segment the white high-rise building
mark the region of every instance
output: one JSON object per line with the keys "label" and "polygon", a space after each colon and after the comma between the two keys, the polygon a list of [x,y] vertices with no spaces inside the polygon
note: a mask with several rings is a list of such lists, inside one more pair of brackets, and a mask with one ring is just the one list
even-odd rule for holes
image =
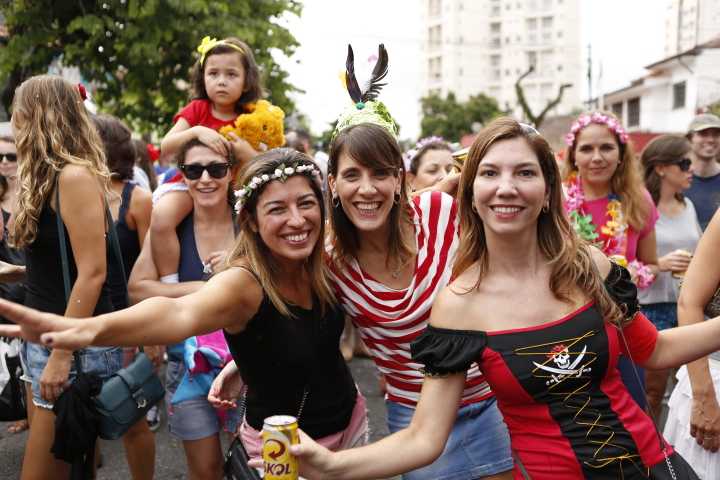
{"label": "white high-rise building", "polygon": [[665,58],[671,57],[694,48],[698,45],[704,44],[720,36],[720,0],[669,0],[666,13],[666,21]]}
{"label": "white high-rise building", "polygon": [[472,95],[483,93],[496,99],[501,108],[520,120],[524,117],[515,92],[515,82],[533,64],[535,70],[521,82],[527,100],[534,114],[539,114],[549,102],[555,99],[562,84],[573,84],[570,88],[565,89],[561,103],[551,111],[550,115],[568,114],[580,106],[581,57],[580,36],[580,2],[573,0],[420,0],[421,43],[419,93],[422,98],[434,94],[444,97],[450,92],[454,93],[458,101],[464,102]]}

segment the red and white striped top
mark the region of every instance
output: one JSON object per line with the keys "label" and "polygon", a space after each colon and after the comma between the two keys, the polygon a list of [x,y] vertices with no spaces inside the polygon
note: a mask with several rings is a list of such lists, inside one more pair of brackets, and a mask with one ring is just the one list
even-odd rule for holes
{"label": "red and white striped top", "polygon": [[[373,355],[380,370],[385,374],[387,382],[387,395],[389,399],[412,407],[416,406],[424,377],[417,369],[424,366],[411,360],[410,342],[424,330],[428,323],[433,302],[437,294],[450,283],[455,252],[457,248],[459,223],[455,200],[450,196],[441,192],[429,192],[413,198],[410,208],[414,224],[417,249],[415,273],[408,289],[396,290],[386,287],[365,273],[354,259],[340,272],[327,256],[328,273],[339,300],[346,312],[351,316],[363,339]],[[465,405],[493,395],[475,364],[469,371],[462,404]]]}

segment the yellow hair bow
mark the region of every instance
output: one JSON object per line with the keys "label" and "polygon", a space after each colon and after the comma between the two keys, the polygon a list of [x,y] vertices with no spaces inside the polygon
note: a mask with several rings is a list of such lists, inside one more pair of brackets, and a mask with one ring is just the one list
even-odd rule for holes
{"label": "yellow hair bow", "polygon": [[206,54],[213,49],[216,45],[222,44],[230,46],[236,49],[244,55],[245,55],[244,50],[240,47],[236,45],[228,43],[223,40],[218,41],[214,38],[211,40],[209,36],[206,36],[202,41],[200,46],[196,49],[201,53],[200,63],[201,67],[203,65]]}

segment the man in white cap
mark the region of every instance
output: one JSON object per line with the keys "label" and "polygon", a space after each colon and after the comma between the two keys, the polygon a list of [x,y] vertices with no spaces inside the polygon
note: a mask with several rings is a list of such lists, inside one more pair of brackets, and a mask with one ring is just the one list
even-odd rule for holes
{"label": "man in white cap", "polygon": [[700,225],[704,231],[720,203],[720,165],[718,161],[720,153],[720,117],[710,114],[702,114],[696,116],[689,124],[687,136],[692,146],[690,157],[694,167],[693,180],[690,188],[683,193],[694,203]]}

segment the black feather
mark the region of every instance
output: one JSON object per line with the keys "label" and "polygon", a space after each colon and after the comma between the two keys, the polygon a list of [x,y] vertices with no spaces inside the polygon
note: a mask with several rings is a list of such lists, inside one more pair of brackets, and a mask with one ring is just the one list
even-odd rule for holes
{"label": "black feather", "polygon": [[388,72],[388,54],[383,44],[379,44],[378,59],[372,73],[370,84],[366,91],[362,95],[362,101],[366,102],[369,100],[377,98],[382,87],[388,83],[378,83],[383,79],[384,79]]}
{"label": "black feather", "polygon": [[354,54],[351,45],[348,45],[348,54],[346,64],[346,81],[347,89],[351,98],[353,102],[358,103],[362,101],[362,96],[361,91],[359,85],[355,76],[354,67]]}

